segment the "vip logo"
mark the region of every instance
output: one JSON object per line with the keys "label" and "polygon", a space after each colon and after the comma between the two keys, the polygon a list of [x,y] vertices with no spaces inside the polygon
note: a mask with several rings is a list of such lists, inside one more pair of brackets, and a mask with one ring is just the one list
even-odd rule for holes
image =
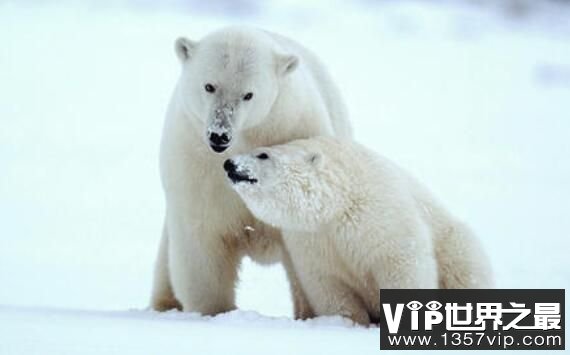
{"label": "vip logo", "polygon": [[[498,330],[500,324],[503,330],[516,329],[538,329],[543,330],[560,329],[560,303],[534,303],[534,324],[528,325],[519,325],[519,323],[532,313],[532,309],[525,308],[525,304],[510,302],[510,308],[503,308],[501,303],[476,303],[475,308],[471,302],[461,305],[457,303],[446,303],[445,308],[446,330],[461,330],[478,331],[485,330],[487,320],[493,321],[493,329]],[[444,306],[438,301],[432,300],[426,303],[423,313],[424,322],[422,330],[432,330],[434,325],[441,324],[445,315],[438,310]],[[382,304],[389,332],[395,335],[398,331],[404,310],[404,304],[396,304],[394,311],[391,304]],[[407,303],[406,307],[410,310],[410,329],[415,331],[420,330],[419,319],[419,312],[424,306],[421,302],[414,300]],[[509,313],[518,315],[506,325],[502,323],[502,313]],[[476,318],[473,323],[472,311],[476,308]]]}
{"label": "vip logo", "polygon": [[564,290],[381,290],[381,310],[380,325],[381,345],[383,349],[474,349],[496,349],[500,347],[512,349],[564,349]]}

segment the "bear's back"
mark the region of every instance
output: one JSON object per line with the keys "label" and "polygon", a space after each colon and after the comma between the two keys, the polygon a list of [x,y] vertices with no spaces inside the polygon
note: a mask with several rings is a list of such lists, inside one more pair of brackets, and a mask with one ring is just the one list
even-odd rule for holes
{"label": "bear's back", "polygon": [[353,130],[348,118],[349,116],[348,110],[345,104],[340,90],[332,78],[326,66],[315,53],[299,43],[282,35],[267,31],[263,31],[268,35],[284,50],[300,57],[301,62],[308,70],[320,93],[332,122],[335,136],[341,138],[352,138],[353,134]]}

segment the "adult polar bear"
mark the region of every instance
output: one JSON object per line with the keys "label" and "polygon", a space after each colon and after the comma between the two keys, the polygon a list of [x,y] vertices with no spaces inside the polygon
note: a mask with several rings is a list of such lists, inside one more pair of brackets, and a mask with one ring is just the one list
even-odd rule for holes
{"label": "adult polar bear", "polygon": [[272,145],[317,135],[351,136],[352,132],[341,95],[321,62],[308,50],[291,40],[278,35],[250,28],[229,27],[210,34],[198,42],[183,38],[176,40],[175,48],[182,65],[182,72],[170,103],[165,122],[161,146],[160,163],[161,177],[166,199],[166,213],[164,227],[155,268],[151,305],[156,310],[175,308],[211,315],[235,309],[235,286],[240,260],[245,254],[262,263],[282,261],[291,283],[296,317],[303,317],[304,302],[279,232],[255,220],[236,193],[228,185],[221,167],[228,154],[239,154],[260,146]]}

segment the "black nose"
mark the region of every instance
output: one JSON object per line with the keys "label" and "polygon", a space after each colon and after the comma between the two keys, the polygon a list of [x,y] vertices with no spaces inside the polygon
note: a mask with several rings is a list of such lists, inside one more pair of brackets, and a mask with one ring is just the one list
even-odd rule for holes
{"label": "black nose", "polygon": [[219,146],[223,146],[227,145],[230,141],[230,137],[227,134],[223,133],[224,134],[211,133],[209,137],[210,142],[214,145]]}
{"label": "black nose", "polygon": [[225,171],[229,173],[230,172],[235,172],[236,168],[236,166],[234,162],[230,159],[225,160],[225,161],[223,166]]}

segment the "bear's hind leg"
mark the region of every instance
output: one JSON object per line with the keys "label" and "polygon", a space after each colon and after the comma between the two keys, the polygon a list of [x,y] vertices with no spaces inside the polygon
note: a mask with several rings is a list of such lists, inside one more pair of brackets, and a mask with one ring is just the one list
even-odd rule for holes
{"label": "bear's hind leg", "polygon": [[494,284],[492,270],[489,260],[482,247],[480,242],[472,232],[465,226],[458,223],[440,231],[436,241],[436,252],[439,271],[439,287],[445,289],[480,288],[493,288]]}

